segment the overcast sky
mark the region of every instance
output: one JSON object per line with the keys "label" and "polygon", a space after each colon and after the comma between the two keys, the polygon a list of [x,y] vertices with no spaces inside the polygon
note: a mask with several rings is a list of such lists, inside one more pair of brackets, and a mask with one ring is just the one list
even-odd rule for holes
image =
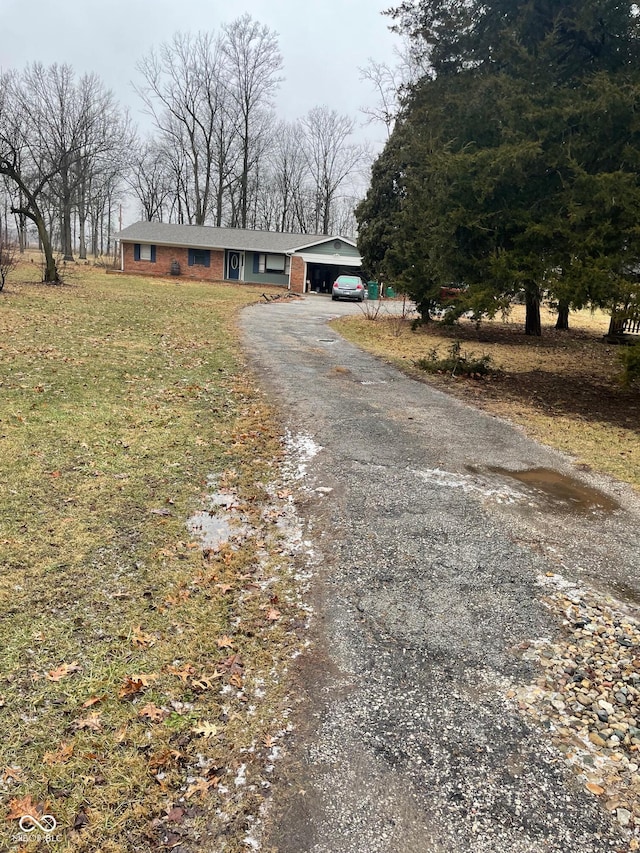
{"label": "overcast sky", "polygon": [[[140,82],[135,63],[154,46],[169,40],[175,32],[218,31],[221,25],[247,13],[279,34],[280,49],[284,59],[283,83],[276,102],[277,114],[288,119],[300,117],[313,107],[322,104],[365,121],[358,108],[376,100],[370,86],[360,81],[358,68],[366,65],[369,57],[394,64],[393,50],[399,39],[388,31],[388,19],[380,14],[392,0],[324,0],[306,5],[303,0],[242,0],[236,5],[219,0],[41,0],[0,0],[1,17],[0,66],[1,70],[22,69],[27,62],[69,63],[77,73],[96,72],[123,104],[129,106],[132,117],[138,124],[144,123],[138,98],[132,91],[131,81]],[[384,140],[383,128],[362,128],[362,135],[372,141]]]}

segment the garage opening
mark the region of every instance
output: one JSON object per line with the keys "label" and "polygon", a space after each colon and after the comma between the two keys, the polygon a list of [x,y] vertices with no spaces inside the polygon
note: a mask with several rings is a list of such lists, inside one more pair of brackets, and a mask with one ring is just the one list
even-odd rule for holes
{"label": "garage opening", "polygon": [[359,268],[346,265],[338,265],[315,263],[307,263],[307,289],[311,292],[327,294],[331,294],[332,284],[339,275],[344,274],[358,275],[360,271]]}

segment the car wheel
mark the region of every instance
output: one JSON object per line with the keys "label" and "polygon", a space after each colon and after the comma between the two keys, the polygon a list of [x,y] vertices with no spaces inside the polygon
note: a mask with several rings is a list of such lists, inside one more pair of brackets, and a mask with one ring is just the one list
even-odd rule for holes
{"label": "car wheel", "polygon": [[332,295],[332,301],[337,301],[338,297],[334,295]]}

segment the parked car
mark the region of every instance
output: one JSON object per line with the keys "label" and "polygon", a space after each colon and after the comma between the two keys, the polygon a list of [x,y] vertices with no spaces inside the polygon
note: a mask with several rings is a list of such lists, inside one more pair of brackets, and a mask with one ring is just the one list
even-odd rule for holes
{"label": "parked car", "polygon": [[350,299],[354,299],[361,302],[364,300],[366,291],[365,286],[361,278],[355,275],[339,275],[332,285],[332,300],[337,300],[341,298]]}

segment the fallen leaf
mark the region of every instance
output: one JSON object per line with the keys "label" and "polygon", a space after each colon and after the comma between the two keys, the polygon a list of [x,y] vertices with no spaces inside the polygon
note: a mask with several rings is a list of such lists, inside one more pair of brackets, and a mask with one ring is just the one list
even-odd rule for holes
{"label": "fallen leaf", "polygon": [[196,678],[192,679],[191,685],[194,689],[202,691],[208,690],[212,688],[214,678],[219,678],[223,674],[216,671],[213,676],[209,676],[207,677],[203,676]]}
{"label": "fallen leaf", "polygon": [[140,625],[134,627],[131,636],[131,641],[133,645],[139,648],[146,648],[155,645],[155,638],[151,635],[143,632]]}
{"label": "fallen leaf", "polygon": [[238,689],[242,689],[243,685],[243,675],[239,673],[235,673],[230,676],[229,681],[230,684],[238,688]]}
{"label": "fallen leaf", "polygon": [[179,759],[183,757],[183,754],[177,750],[167,748],[149,757],[149,766],[152,771],[156,771],[163,768],[176,763]]}
{"label": "fallen leaf", "polygon": [[46,676],[48,680],[56,682],[69,675],[80,670],[82,668],[75,662],[67,664],[68,663],[63,663],[57,668],[48,672]]}
{"label": "fallen leaf", "polygon": [[599,785],[594,783],[588,782],[585,787],[588,791],[597,796],[603,795],[605,789]]}
{"label": "fallen leaf", "polygon": [[131,680],[140,681],[145,688],[158,679],[158,674],[152,673],[137,673],[130,676]]}
{"label": "fallen leaf", "polygon": [[168,714],[168,712],[158,707],[153,703],[149,703],[138,711],[138,717],[147,717],[155,722],[161,722]]}
{"label": "fallen leaf", "polygon": [[6,820],[18,820],[23,817],[28,815],[32,817],[37,818],[43,814],[49,804],[37,803],[33,802],[31,795],[25,795],[24,797],[12,799],[9,803],[9,812],[6,816]]}
{"label": "fallen leaf", "polygon": [[266,735],[263,739],[263,743],[265,747],[269,749],[273,747],[274,743],[273,737],[270,735]]}
{"label": "fallen leaf", "polygon": [[215,586],[221,591],[223,595],[232,590],[233,589],[232,585],[224,583],[217,583]]}
{"label": "fallen leaf", "polygon": [[241,673],[244,665],[243,661],[240,655],[236,653],[234,653],[227,658],[220,664],[225,667],[232,673]]}
{"label": "fallen leaf", "polygon": [[200,793],[204,794],[208,792],[210,788],[215,787],[220,783],[220,777],[213,777],[210,781],[200,777],[194,784],[190,785],[185,794],[186,798],[189,798],[196,793]]}
{"label": "fallen leaf", "polygon": [[142,691],[145,686],[142,681],[133,677],[127,677],[121,688],[118,692],[118,697],[122,699],[131,697]]}
{"label": "fallen leaf", "polygon": [[22,780],[22,769],[19,767],[8,766],[2,773],[2,778],[6,781],[12,780],[18,782]]}
{"label": "fallen leaf", "polygon": [[175,823],[182,823],[185,812],[185,810],[177,806],[173,806],[167,813],[167,821]]}
{"label": "fallen leaf", "polygon": [[57,751],[53,752],[46,752],[43,757],[43,763],[50,766],[58,764],[63,764],[71,758],[74,752],[74,745],[63,742],[60,745]]}
{"label": "fallen leaf", "polygon": [[104,700],[107,697],[103,696],[100,697],[95,695],[88,698],[82,705],[83,708],[88,708],[93,706]]}
{"label": "fallen leaf", "polygon": [[190,664],[185,664],[181,669],[177,667],[173,666],[168,666],[167,669],[171,674],[175,675],[180,678],[182,682],[186,684],[189,678],[195,674],[195,668]]}
{"label": "fallen leaf", "polygon": [[74,727],[76,730],[87,729],[98,731],[102,730],[102,724],[100,718],[100,712],[92,713],[86,717],[76,721]]}
{"label": "fallen leaf", "polygon": [[83,812],[79,812],[74,820],[73,826],[74,830],[78,831],[89,824],[89,819],[87,814]]}
{"label": "fallen leaf", "polygon": [[201,722],[190,730],[195,734],[202,735],[206,739],[214,737],[218,734],[218,727],[214,724],[207,722]]}
{"label": "fallen leaf", "polygon": [[266,615],[266,619],[270,621],[276,621],[280,619],[281,615],[280,611],[272,607],[268,609]]}
{"label": "fallen leaf", "polygon": [[228,635],[224,635],[216,640],[218,648],[233,648],[233,641]]}

